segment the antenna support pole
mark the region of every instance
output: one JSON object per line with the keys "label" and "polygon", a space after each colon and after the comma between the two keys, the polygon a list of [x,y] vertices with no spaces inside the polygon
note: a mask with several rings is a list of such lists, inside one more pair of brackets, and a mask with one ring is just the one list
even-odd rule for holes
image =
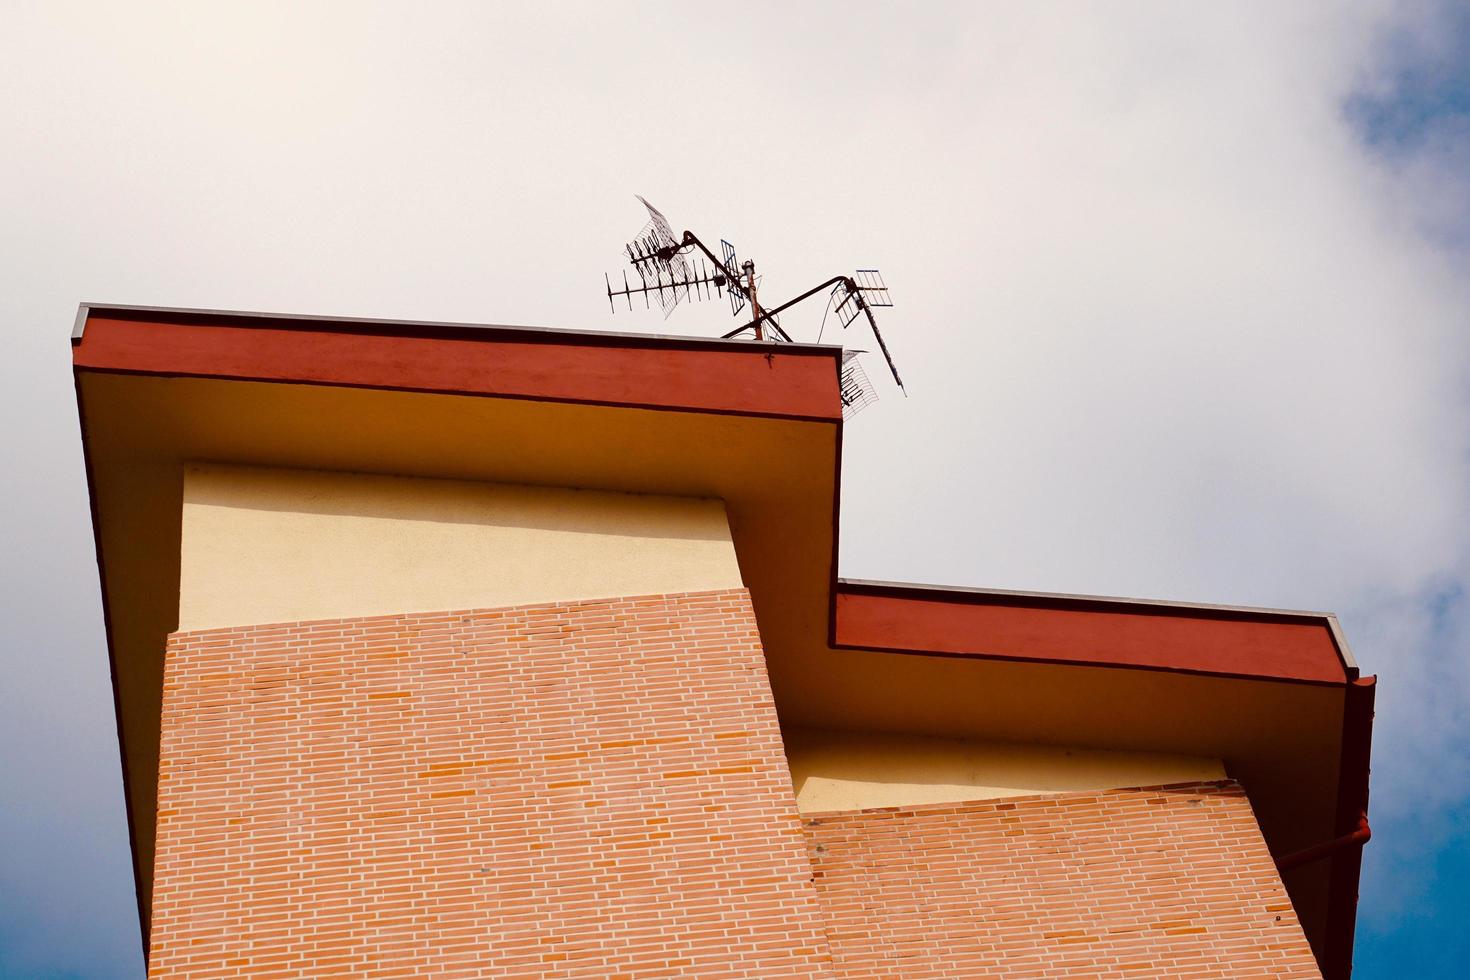
{"label": "antenna support pole", "polygon": [[764,320],[757,298],[756,289],[755,267],[753,260],[747,259],[743,264],[743,268],[747,281],[747,291],[755,318],[753,322],[756,340],[765,340],[764,330],[762,325]]}
{"label": "antenna support pole", "polygon": [[[750,280],[748,285],[740,270],[731,269],[718,257],[706,247],[702,241],[690,231],[685,230],[683,234],[683,245],[695,245],[718,269],[724,270],[728,282],[732,288],[738,288],[745,293],[757,315],[757,320],[723,336],[727,339],[746,329],[754,329],[758,338],[764,339],[761,324],[768,322],[774,334],[786,342],[792,342],[792,338],[771,318],[772,314],[793,304],[788,303],[774,311],[762,313],[757,305],[756,300],[753,274],[754,268],[753,262],[748,261],[742,264],[744,269],[750,273]],[[824,285],[830,286],[844,277],[839,277]],[[797,299],[811,295],[814,290]]]}

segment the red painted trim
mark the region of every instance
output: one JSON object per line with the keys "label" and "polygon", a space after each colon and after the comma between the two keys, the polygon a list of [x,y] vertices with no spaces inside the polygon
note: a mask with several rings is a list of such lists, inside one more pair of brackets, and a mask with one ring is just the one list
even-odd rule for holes
{"label": "red painted trim", "polygon": [[844,585],[836,598],[835,640],[838,647],[922,654],[977,657],[1177,671],[1326,684],[1344,684],[1348,677],[1327,623],[1321,618],[1229,610],[1173,609],[1163,606],[975,593],[918,592],[902,596],[897,590]]}
{"label": "red painted trim", "polygon": [[555,334],[542,337],[527,331],[445,327],[394,334],[381,325],[316,321],[281,323],[263,318],[245,323],[240,316],[144,317],[92,310],[72,354],[75,369],[392,389],[833,421],[841,420],[836,350],[749,345],[704,345],[694,339],[680,346],[658,339],[630,338],[627,343]]}
{"label": "red painted trim", "polygon": [[[1359,819],[1366,825],[1368,815],[1371,741],[1376,685],[1376,676],[1356,680],[1345,688],[1344,712],[1338,794],[1337,833],[1346,836],[1354,830]],[[1333,857],[1329,884],[1327,941],[1323,965],[1324,980],[1347,980],[1351,976],[1363,848],[1354,847],[1337,852]]]}

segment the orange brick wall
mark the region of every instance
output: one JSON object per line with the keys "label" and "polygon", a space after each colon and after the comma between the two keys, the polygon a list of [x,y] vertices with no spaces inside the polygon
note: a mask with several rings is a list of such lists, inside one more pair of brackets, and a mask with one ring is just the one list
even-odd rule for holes
{"label": "orange brick wall", "polygon": [[152,977],[653,977],[762,978],[833,976],[748,594],[730,591],[218,630],[174,635],[167,651],[150,969]]}
{"label": "orange brick wall", "polygon": [[850,978],[1067,977],[1319,978],[1317,967],[1241,788],[1230,782],[883,809],[809,817],[804,823],[837,975]]}

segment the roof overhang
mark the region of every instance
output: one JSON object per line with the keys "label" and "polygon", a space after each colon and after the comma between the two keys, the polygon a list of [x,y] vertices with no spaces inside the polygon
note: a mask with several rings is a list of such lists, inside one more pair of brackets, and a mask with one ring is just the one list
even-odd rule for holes
{"label": "roof overhang", "polygon": [[[72,344],[144,935],[150,893],[164,640],[177,624],[182,466],[202,461],[719,497],[726,501],[742,575],[751,589],[783,724],[1177,752],[1219,757],[1246,787],[1272,850],[1281,855],[1350,831],[1366,807],[1372,681],[1362,681],[1331,615],[840,581],[836,557],[842,424],[836,347],[481,326],[90,305],[80,309]],[[1349,850],[1285,873],[1293,900],[1324,965],[1350,962],[1359,855]]]}
{"label": "roof overhang", "polygon": [[[835,584],[828,642],[771,661],[782,721],[818,728],[927,733],[947,736],[1175,753],[1220,758],[1230,776],[1244,784],[1272,854],[1283,857],[1352,832],[1366,813],[1374,678],[1362,679],[1336,619],[1332,614],[841,580]],[[1359,848],[1343,848],[1334,857],[1286,870],[1283,878],[1328,979],[1347,976],[1350,969],[1360,856]]]}

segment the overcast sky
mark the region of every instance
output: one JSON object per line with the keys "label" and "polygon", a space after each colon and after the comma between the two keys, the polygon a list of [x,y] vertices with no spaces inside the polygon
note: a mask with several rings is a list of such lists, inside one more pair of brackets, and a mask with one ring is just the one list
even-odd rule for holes
{"label": "overcast sky", "polygon": [[[855,266],[881,268],[898,304],[881,322],[911,394],[906,400],[869,364],[881,398],[846,429],[841,571],[845,576],[1337,610],[1364,670],[1381,674],[1358,977],[1455,975],[1470,949],[1461,921],[1470,908],[1470,790],[1466,586],[1470,573],[1470,387],[1470,7],[1429,4],[1254,3],[861,5],[857,4],[209,4],[80,6],[0,0],[0,317],[5,445],[0,584],[0,976],[142,976],[111,700],[66,338],[79,300],[715,335],[732,326],[725,304],[610,316],[601,280],[644,219],[637,192],[707,239],[726,237],[759,263],[766,297],[783,297]],[[820,306],[784,318],[798,340],[817,337]]]}

